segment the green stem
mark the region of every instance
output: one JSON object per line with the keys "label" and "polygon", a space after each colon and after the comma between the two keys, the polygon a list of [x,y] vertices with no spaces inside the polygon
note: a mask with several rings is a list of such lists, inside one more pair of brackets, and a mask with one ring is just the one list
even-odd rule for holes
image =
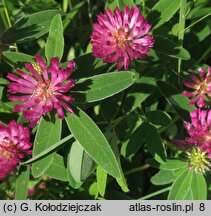
{"label": "green stem", "polygon": [[131,114],[126,114],[122,116],[119,117],[111,122],[111,128],[110,126],[111,129],[115,127],[117,125],[123,120],[126,118],[127,118],[132,115],[134,114],[129,113]]}
{"label": "green stem", "polygon": [[211,13],[209,13],[207,14],[196,21],[191,24],[182,31],[185,31],[192,27],[196,24],[203,20],[204,19],[211,15]]}
{"label": "green stem", "polygon": [[140,167],[135,168],[125,172],[124,173],[125,176],[128,175],[138,172],[140,172],[149,168],[151,166],[147,164],[144,165]]}
{"label": "green stem", "polygon": [[145,17],[146,15],[145,4],[145,0],[142,1],[143,14]]}
{"label": "green stem", "polygon": [[56,143],[56,144],[53,145],[47,149],[40,153],[28,160],[24,162],[20,163],[20,164],[25,166],[26,165],[30,164],[34,162],[48,154],[51,153],[61,145],[72,138],[73,138],[73,135],[71,134],[69,135]]}
{"label": "green stem", "polygon": [[70,11],[71,11],[73,7],[72,2],[71,0],[68,0],[69,6]]}
{"label": "green stem", "polygon": [[[2,3],[4,7],[4,11],[7,21],[7,25],[8,23],[7,28],[9,27],[13,27],[12,26],[9,14],[7,7],[6,1],[4,0],[2,0]],[[16,52],[18,52],[18,48],[16,43],[14,44]]]}
{"label": "green stem", "polygon": [[68,1],[67,0],[63,0],[63,2],[62,7],[64,12],[66,13],[67,11],[68,5]]}
{"label": "green stem", "polygon": [[174,122],[176,122],[180,119],[177,115],[170,123],[170,124],[165,127],[164,127],[160,129],[159,128],[159,133],[161,133],[168,129],[174,124],[176,123]]}
{"label": "green stem", "polygon": [[8,11],[6,2],[7,1],[3,0],[2,1],[4,8],[5,13],[9,27],[13,26],[11,24],[11,23]]}
{"label": "green stem", "polygon": [[4,25],[4,27],[1,27],[1,28],[0,37],[1,35],[1,34],[5,29],[9,28],[6,16],[5,15],[4,9],[2,8],[0,8],[0,15]]}
{"label": "green stem", "polygon": [[209,53],[211,51],[211,47],[209,47],[203,54],[199,60],[194,64],[197,65],[202,61],[202,60],[206,58],[206,57]]}
{"label": "green stem", "polygon": [[101,122],[96,122],[97,125],[104,125],[109,124],[109,122],[103,121],[99,121]]}
{"label": "green stem", "polygon": [[[187,0],[180,0],[180,10],[179,19],[178,36],[179,44],[182,48],[184,36],[185,21],[186,9],[187,4]],[[178,79],[179,79],[178,81],[180,85],[181,82],[181,69],[182,59],[179,59],[178,62]]]}
{"label": "green stem", "polygon": [[171,188],[171,186],[168,187],[160,190],[147,195],[140,198],[138,199],[141,200],[145,200],[155,196],[161,194],[170,190]]}
{"label": "green stem", "polygon": [[87,0],[88,6],[88,15],[90,20],[91,26],[92,24],[92,15],[91,11],[90,0]]}
{"label": "green stem", "polygon": [[163,139],[163,141],[164,145],[174,152],[178,152],[178,148],[174,145],[176,144],[173,144],[168,141]]}

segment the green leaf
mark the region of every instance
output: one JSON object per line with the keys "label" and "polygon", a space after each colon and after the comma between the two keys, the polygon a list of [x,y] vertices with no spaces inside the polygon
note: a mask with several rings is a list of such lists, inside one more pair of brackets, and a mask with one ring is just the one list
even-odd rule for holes
{"label": "green leaf", "polygon": [[94,184],[93,182],[89,188],[89,195],[93,197],[95,198],[93,199],[97,199],[98,195],[98,186],[96,182],[94,182]]}
{"label": "green leaf", "polygon": [[130,7],[135,6],[135,4],[133,0],[123,0],[124,4],[128,6],[132,6]]}
{"label": "green leaf", "polygon": [[150,121],[152,124],[164,126],[168,126],[169,125],[171,121],[171,117],[165,112],[158,110],[154,111],[151,111],[146,113],[146,116],[149,122]]}
{"label": "green leaf", "polygon": [[116,180],[118,184],[125,193],[130,191],[128,187],[127,182],[124,175],[121,164],[120,155],[118,145],[118,139],[116,135],[112,132],[109,129],[105,134],[107,139],[108,139],[111,146],[117,159],[119,166],[121,176],[118,178],[116,178]]}
{"label": "green leaf", "polygon": [[114,0],[118,3],[115,4],[121,9],[119,10],[123,10],[124,8],[124,6],[131,6],[131,7],[135,5],[133,1],[134,0]]}
{"label": "green leaf", "polygon": [[127,96],[123,105],[123,109],[125,112],[129,112],[135,110],[139,105],[140,107],[141,103],[145,101],[156,89],[155,81],[155,77],[142,76],[129,90]]}
{"label": "green leaf", "polygon": [[106,100],[101,101],[100,105],[100,109],[103,117],[106,121],[110,121],[115,118],[120,110],[121,105],[123,97],[123,93],[125,92],[121,92],[111,97],[104,99]]}
{"label": "green leaf", "polygon": [[186,168],[188,169],[188,163],[186,161],[182,161],[177,159],[168,159],[167,158],[166,163],[162,164],[160,164],[156,161],[153,159],[149,159],[147,160],[147,164],[148,164],[153,167],[158,168],[162,170],[170,170],[174,171],[179,169]]}
{"label": "green leaf", "polygon": [[75,99],[77,103],[92,102],[104,99],[118,93],[119,92],[127,88],[133,84],[135,80],[135,76],[134,73],[130,72],[123,72],[119,71],[121,72],[114,72],[106,74],[94,76],[87,79],[83,79],[78,82],[74,88],[76,92],[72,93],[72,94]]}
{"label": "green leaf", "polygon": [[[77,189],[81,186],[83,182],[76,182],[73,177],[71,173],[67,167],[67,172],[69,183],[72,188]],[[69,161],[69,158],[68,159]]]}
{"label": "green leaf", "polygon": [[68,157],[68,160],[67,164],[68,170],[71,174],[71,175],[76,182],[82,182],[86,180],[87,178],[92,172],[96,166],[95,162],[92,159],[84,150],[82,146],[76,141],[72,144]]}
{"label": "green leaf", "polygon": [[[107,68],[107,64],[103,63],[100,59],[95,58],[92,54],[93,53],[89,53],[84,55],[83,55],[76,58],[74,60],[77,66],[74,72],[71,76],[72,79],[76,79],[77,80],[88,77],[94,76],[98,74],[103,73]],[[67,63],[66,63],[61,66],[66,67],[67,65]]]}
{"label": "green leaf", "polygon": [[10,83],[7,79],[3,78],[0,78],[0,85],[6,85]]}
{"label": "green leaf", "polygon": [[74,136],[75,138],[85,150],[92,158],[92,159],[111,175],[115,177],[120,177],[120,171],[118,165],[118,163],[114,154],[106,139],[100,130],[88,115],[78,108],[75,109],[75,114],[67,114],[66,121],[70,130]]}
{"label": "green leaf", "polygon": [[191,186],[193,197],[194,200],[206,200],[207,196],[207,186],[206,181],[203,175],[202,174],[198,174],[194,173],[193,176],[193,177],[192,181]]}
{"label": "green leaf", "polygon": [[171,189],[169,193],[168,200],[177,200],[192,199],[192,194],[190,193],[192,180],[194,172],[193,171],[185,170],[182,174],[178,176],[173,184]]}
{"label": "green leaf", "polygon": [[126,179],[124,176],[123,171],[122,173],[122,177],[120,178],[116,178],[116,180],[118,184],[125,193],[129,192],[129,190]]}
{"label": "green leaf", "polygon": [[153,29],[155,29],[159,27],[166,22],[172,18],[179,8],[180,2],[179,0],[159,0],[151,10],[147,17],[148,22],[153,26]]}
{"label": "green leaf", "polygon": [[187,15],[187,19],[193,20],[201,18],[205,15],[208,14],[206,15],[210,14],[210,5],[209,3],[208,5],[206,0],[198,0],[197,2],[193,2],[189,3],[191,8],[191,9]]}
{"label": "green leaf", "polygon": [[106,1],[105,8],[108,8],[112,11],[116,10],[115,9],[118,5],[117,6],[118,0],[114,0],[112,1]]}
{"label": "green leaf", "polygon": [[47,155],[48,154],[53,153],[51,152],[56,151],[56,149],[66,142],[72,138],[73,138],[73,135],[71,134],[52,145],[47,149],[41,152],[35,156],[28,160],[24,162],[19,163],[22,165],[25,165],[33,163],[38,160]]}
{"label": "green leaf", "polygon": [[81,180],[84,181],[86,180],[93,171],[94,170],[96,169],[96,164],[93,160],[86,152],[86,151],[83,150],[83,158],[81,170]]}
{"label": "green leaf", "polygon": [[169,103],[174,109],[181,118],[184,119],[189,120],[189,112],[190,112],[196,109],[196,107],[194,106],[189,106],[189,104],[188,104],[190,100],[186,97],[181,94],[181,92],[174,88],[170,85],[162,81],[157,81],[157,85],[161,92]]}
{"label": "green leaf", "polygon": [[3,34],[2,39],[3,43],[7,44],[16,43],[20,43],[36,39],[47,33],[49,30],[50,25],[53,18],[56,14],[62,13],[58,10],[46,10],[48,11],[43,11],[24,16],[19,20],[10,28]]}
{"label": "green leaf", "polygon": [[139,125],[130,135],[129,133],[129,138],[127,140],[122,146],[121,150],[121,154],[125,157],[127,157],[131,156],[131,155],[136,153],[141,147],[144,143],[145,137],[145,128],[144,124]]}
{"label": "green leaf", "polygon": [[150,181],[151,181],[152,184],[157,185],[165,185],[170,183],[174,181],[176,177],[174,174],[174,171],[172,170],[160,170],[159,172],[152,177]]}
{"label": "green leaf", "polygon": [[63,30],[63,26],[61,16],[60,14],[57,14],[53,19],[50,26],[48,39],[47,40],[45,48],[45,54],[48,61],[49,64],[52,57],[58,57],[61,61],[62,55],[63,57],[64,43]]}
{"label": "green leaf", "polygon": [[83,152],[84,154],[83,148],[79,145],[77,141],[75,141],[72,145],[70,151],[68,155],[67,164],[67,170],[68,178],[70,186],[74,188],[75,189],[79,188],[82,184],[83,183],[81,180],[81,169],[83,161]]}
{"label": "green leaf", "polygon": [[70,12],[66,14],[66,17],[64,23],[64,28],[65,30],[67,26],[68,28],[68,26],[73,19],[80,10],[82,6],[87,2],[85,1],[81,1],[83,2],[80,2],[73,7]]}
{"label": "green leaf", "polygon": [[125,9],[124,8],[124,1],[122,0],[115,0],[117,1],[117,5],[120,9],[121,10]]}
{"label": "green leaf", "polygon": [[162,54],[165,55],[175,58],[177,58],[181,59],[186,60],[190,59],[190,55],[188,51],[174,42],[167,38],[160,36],[156,36],[154,37],[155,43],[153,49],[157,52]]}
{"label": "green leaf", "polygon": [[[55,117],[54,122],[53,122],[48,119],[42,118],[40,121],[36,135],[34,143],[33,152],[33,157],[46,150],[52,146],[54,144],[60,140],[61,134],[61,120]],[[54,158],[54,154],[51,154],[32,164],[32,173],[34,177],[38,177],[42,175],[50,166]]]}
{"label": "green leaf", "polygon": [[162,142],[162,141],[159,134],[158,133],[156,128],[152,125],[146,122],[143,123],[143,124],[145,128],[145,139],[147,147],[149,151],[153,156],[155,160],[161,163],[165,163],[166,159],[165,152]]}
{"label": "green leaf", "polygon": [[97,168],[96,177],[97,175],[97,180],[98,190],[101,196],[104,197],[106,188],[107,178],[107,172],[99,166]]}
{"label": "green leaf", "polygon": [[34,56],[28,55],[20,52],[16,52],[6,51],[2,53],[4,54],[3,55],[4,59],[6,62],[14,67],[16,67],[16,66],[20,68],[21,68],[20,65],[23,66],[24,66],[25,63],[29,62],[33,62],[34,60]]}
{"label": "green leaf", "polygon": [[6,87],[0,86],[0,100],[2,100],[4,89]]}
{"label": "green leaf", "polygon": [[58,154],[56,154],[55,153],[54,158],[50,166],[45,172],[46,175],[52,178],[63,181],[68,181],[67,173],[67,169],[65,165],[64,158]]}
{"label": "green leaf", "polygon": [[205,200],[207,196],[207,187],[205,179],[203,175],[202,174],[198,174],[191,170],[186,169],[182,174],[177,177],[175,181],[169,194],[168,199],[175,200]]}
{"label": "green leaf", "polygon": [[15,199],[18,200],[26,200],[27,196],[28,188],[29,177],[30,171],[30,167],[28,166],[21,166],[19,170],[19,173],[16,181],[15,194]]}
{"label": "green leaf", "polygon": [[0,22],[0,32],[4,32],[6,28],[7,29],[9,26],[8,21],[5,11],[5,9],[2,2],[1,1],[0,10],[0,17],[1,15]]}

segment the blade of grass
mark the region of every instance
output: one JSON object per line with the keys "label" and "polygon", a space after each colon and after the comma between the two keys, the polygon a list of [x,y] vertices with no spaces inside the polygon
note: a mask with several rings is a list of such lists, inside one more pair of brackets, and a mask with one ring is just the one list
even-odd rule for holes
{"label": "blade of grass", "polygon": [[[180,6],[179,19],[178,36],[179,45],[182,47],[183,46],[184,32],[185,24],[186,12],[187,0],[180,0]],[[181,82],[181,69],[182,59],[179,59],[178,62],[178,79],[179,79],[178,81],[180,85]]]}

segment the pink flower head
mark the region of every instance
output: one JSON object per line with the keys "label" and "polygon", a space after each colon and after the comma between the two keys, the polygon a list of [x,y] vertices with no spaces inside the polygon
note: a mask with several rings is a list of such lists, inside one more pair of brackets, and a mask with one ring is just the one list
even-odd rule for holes
{"label": "pink flower head", "polygon": [[21,77],[21,78],[13,74],[9,73],[7,77],[14,82],[9,84],[9,92],[13,94],[20,93],[24,95],[10,96],[9,99],[13,101],[19,101],[23,104],[16,105],[13,110],[16,112],[23,112],[23,117],[31,122],[28,126],[33,127],[40,119],[40,118],[48,112],[51,112],[54,107],[57,111],[59,118],[63,119],[64,115],[63,108],[65,108],[68,112],[73,113],[73,111],[70,107],[69,104],[73,102],[74,99],[70,96],[64,95],[66,93],[75,86],[75,80],[70,79],[68,80],[69,77],[72,73],[75,67],[75,62],[68,62],[68,65],[66,69],[59,68],[59,58],[55,57],[51,59],[51,65],[47,67],[41,57],[37,55],[35,58],[36,60],[36,64],[31,64],[29,63],[25,64],[26,69],[32,74],[30,75],[20,70],[16,70]]}
{"label": "pink flower head", "polygon": [[180,147],[187,149],[194,147],[199,148],[202,152],[206,152],[210,159],[211,159],[211,110],[203,110],[197,109],[199,110],[192,111],[190,114],[191,118],[191,122],[188,122],[184,121],[184,126],[188,132],[188,136],[184,139],[186,140],[174,140],[174,143],[178,145]]}
{"label": "pink flower head", "polygon": [[35,195],[36,191],[37,190],[33,187],[34,188],[29,188],[28,191],[28,195],[31,196]]}
{"label": "pink flower head", "polygon": [[196,105],[201,108],[205,106],[205,102],[211,100],[211,67],[209,67],[207,71],[207,73],[204,69],[200,68],[198,69],[199,75],[200,76],[196,76],[194,72],[192,72],[190,77],[190,81],[183,81],[183,84],[188,87],[192,89],[194,89],[195,90],[190,92],[188,91],[183,91],[183,95],[192,98],[189,104],[190,105],[198,104]]}
{"label": "pink flower head", "polygon": [[118,6],[113,13],[108,9],[105,11],[105,15],[101,13],[98,17],[98,23],[93,25],[93,32],[91,36],[91,42],[93,49],[93,55],[97,58],[102,58],[103,62],[113,63],[117,62],[117,67],[119,71],[124,63],[124,69],[127,70],[129,66],[131,60],[139,58],[145,58],[148,52],[153,46],[154,41],[152,35],[147,35],[151,27],[140,13],[139,8],[135,6],[131,8],[127,6],[125,6],[123,11],[121,12]]}
{"label": "pink flower head", "polygon": [[30,149],[32,145],[30,142],[30,130],[27,128],[23,128],[23,126],[22,125],[17,123],[13,120],[8,125],[8,127],[3,124],[0,124],[0,179],[4,179],[10,172],[14,171],[16,167],[19,163],[21,159],[23,159],[25,155],[30,155],[32,151],[28,149]]}

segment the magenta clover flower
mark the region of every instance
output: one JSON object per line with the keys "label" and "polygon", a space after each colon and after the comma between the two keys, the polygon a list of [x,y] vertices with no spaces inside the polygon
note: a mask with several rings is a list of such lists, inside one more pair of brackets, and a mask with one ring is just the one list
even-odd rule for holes
{"label": "magenta clover flower", "polygon": [[17,73],[21,76],[21,78],[13,74],[9,73],[7,77],[12,81],[8,86],[11,94],[19,93],[19,95],[9,97],[9,100],[23,102],[17,105],[12,109],[16,112],[23,112],[23,116],[26,120],[30,121],[29,127],[34,127],[43,115],[53,110],[54,107],[57,110],[58,116],[62,120],[64,117],[63,108],[67,110],[68,112],[73,113],[73,111],[69,105],[75,100],[69,95],[65,95],[75,84],[75,80],[71,79],[68,79],[72,73],[75,67],[75,63],[70,60],[66,69],[59,68],[59,58],[55,57],[51,59],[51,65],[47,67],[41,57],[37,55],[35,58],[37,63],[33,64],[29,63],[25,64],[26,69],[31,73],[29,74],[17,69]]}
{"label": "magenta clover flower", "polygon": [[30,149],[32,145],[30,142],[30,130],[27,128],[23,128],[23,126],[22,125],[17,123],[13,120],[8,125],[8,127],[3,124],[0,124],[0,180],[1,180],[7,177],[10,172],[14,171],[16,167],[19,163],[21,159],[23,159],[25,155],[29,155],[31,154],[31,150]]}
{"label": "magenta clover flower", "polygon": [[177,145],[183,148],[199,147],[202,151],[206,151],[210,158],[211,158],[211,110],[203,110],[197,109],[199,110],[192,111],[190,114],[191,118],[191,122],[184,121],[184,127],[186,128],[188,135],[185,139],[186,140],[178,140],[174,141]]}
{"label": "magenta clover flower", "polygon": [[98,23],[93,25],[93,32],[91,36],[91,40],[93,55],[97,58],[101,58],[104,62],[113,63],[117,62],[117,69],[120,70],[124,64],[124,69],[127,70],[129,66],[131,60],[141,58],[145,58],[151,47],[153,47],[154,40],[152,35],[147,35],[151,27],[140,13],[139,8],[135,6],[131,8],[126,5],[122,13],[118,7],[115,9],[113,13],[108,9],[106,9],[105,14],[101,13],[98,17]]}
{"label": "magenta clover flower", "polygon": [[188,155],[188,157],[190,160],[190,168],[194,168],[196,172],[200,172],[203,173],[208,170],[211,165],[210,161],[211,157],[211,110],[203,110],[197,109],[199,110],[192,111],[190,114],[191,118],[191,122],[184,121],[184,127],[186,128],[188,135],[184,140],[173,140],[173,144],[174,143],[179,147],[185,150]]}
{"label": "magenta clover flower", "polygon": [[210,101],[211,99],[211,67],[209,67],[207,71],[201,68],[198,69],[199,75],[200,76],[198,76],[194,74],[196,73],[192,72],[190,77],[190,81],[185,80],[183,83],[186,87],[190,87],[188,88],[195,90],[193,91],[183,91],[183,95],[184,95],[191,98],[189,105],[192,105],[197,104],[198,107],[201,108],[205,106],[206,102]]}

